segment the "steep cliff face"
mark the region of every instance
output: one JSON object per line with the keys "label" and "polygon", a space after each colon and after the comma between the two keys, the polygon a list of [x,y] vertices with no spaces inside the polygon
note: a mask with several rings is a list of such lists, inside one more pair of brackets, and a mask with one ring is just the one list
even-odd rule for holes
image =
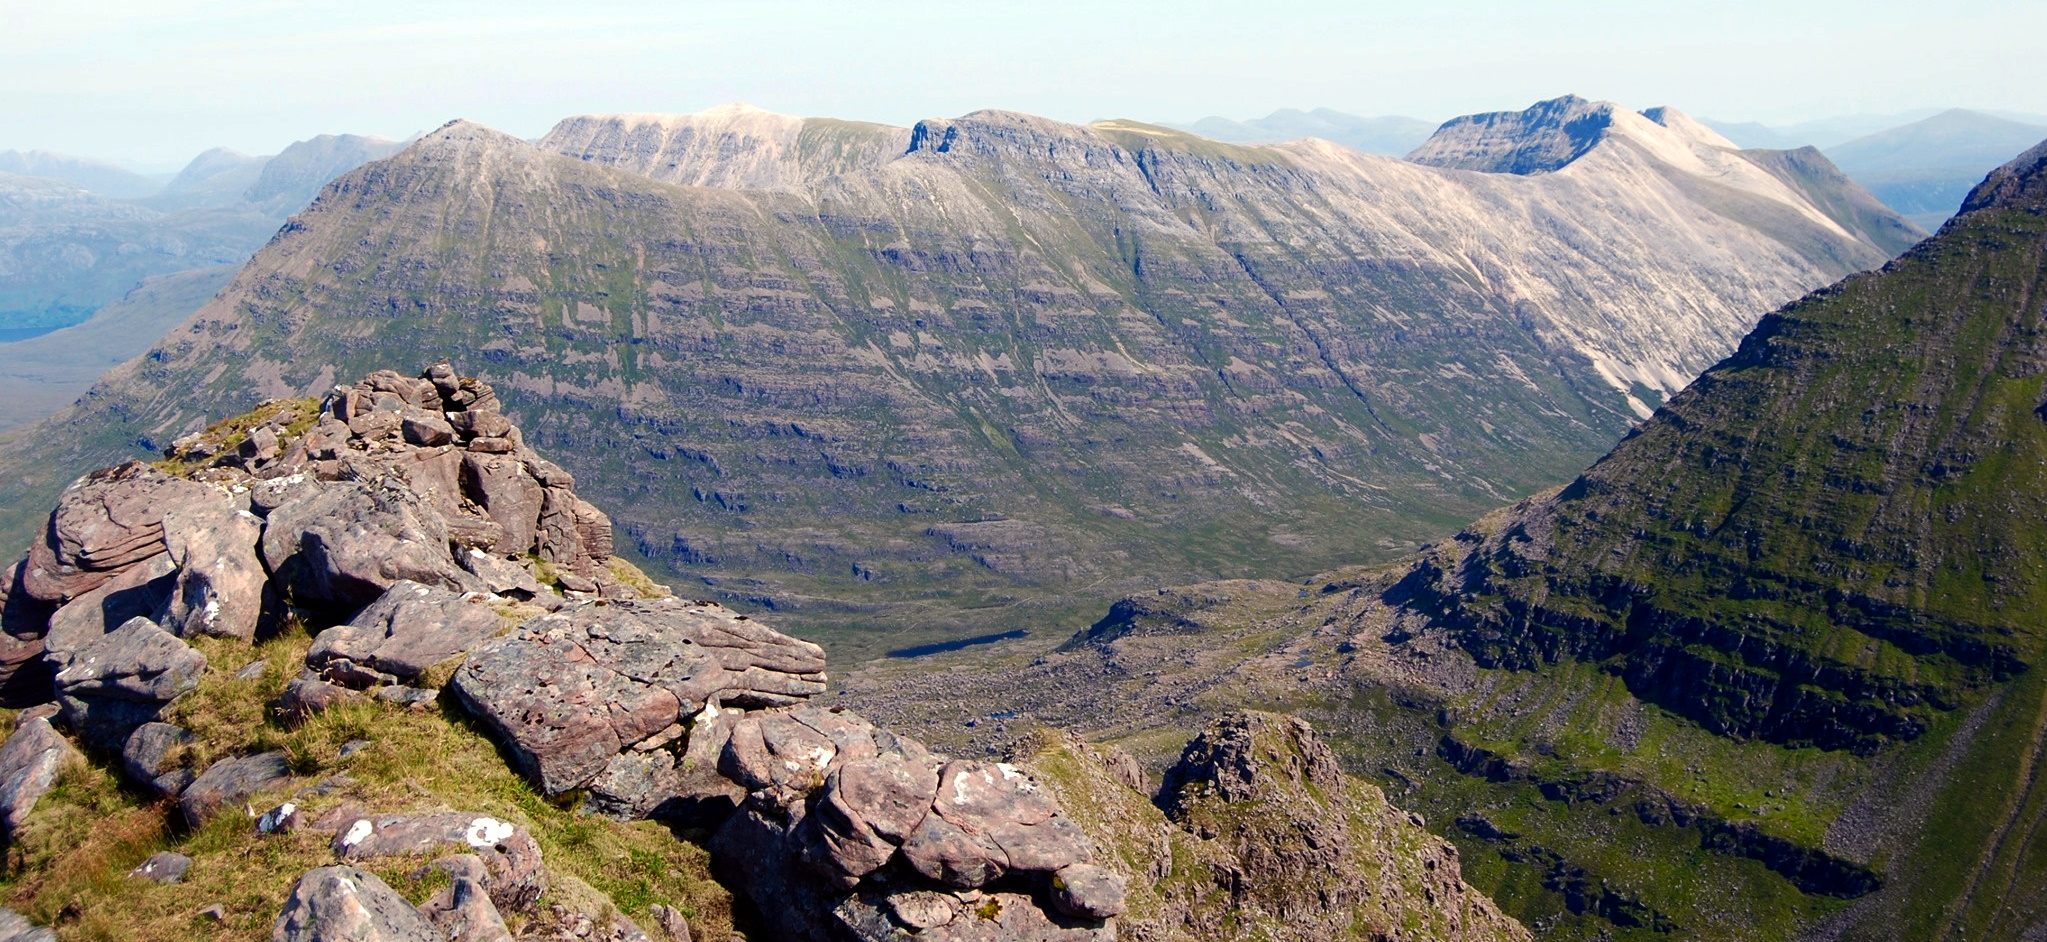
{"label": "steep cliff face", "polygon": [[1731,191],[1632,149],[1599,145],[1565,172],[1523,177],[1442,171],[1314,143],[1242,149],[1126,122],[1084,128],[995,111],[898,130],[726,110],[688,117],[572,119],[547,139],[574,159],[462,122],[341,179],[283,231],[216,301],[60,420],[70,432],[25,431],[14,487],[25,496],[138,441],[159,442],[250,395],[294,395],[423,347],[466,351],[541,443],[605,488],[630,547],[726,599],[789,608],[799,624],[860,624],[885,604],[914,606],[911,636],[1038,621],[1034,606],[1091,606],[1153,579],[1314,570],[1338,559],[1383,556],[1481,509],[1562,479],[1733,343],[1755,311],[1887,255],[1799,198],[1697,199]]}

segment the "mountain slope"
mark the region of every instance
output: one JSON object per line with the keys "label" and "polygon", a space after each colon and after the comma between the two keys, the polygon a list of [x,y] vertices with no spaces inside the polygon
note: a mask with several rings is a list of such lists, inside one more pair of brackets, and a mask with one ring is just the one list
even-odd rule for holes
{"label": "mountain slope", "polygon": [[[1569,675],[1569,662],[1597,665],[1640,699],[1723,736],[1791,747],[1759,750],[1744,778],[1767,768],[1819,813],[1828,847],[1877,866],[1890,885],[1814,931],[1840,938],[2019,938],[2047,926],[2047,908],[2021,888],[2047,865],[2047,848],[2032,839],[2047,811],[2047,796],[2032,789],[2046,732],[2047,688],[2035,666],[2047,649],[2040,516],[2047,508],[2047,423],[2042,423],[2047,215],[2047,145],[2039,146],[1985,181],[1950,226],[1877,275],[1858,276],[1767,318],[1736,352],[1562,493],[1523,505],[1418,569],[1389,595],[1442,621],[1482,665]],[[1832,767],[1833,783],[1803,782],[1814,765]],[[1823,763],[1799,757],[1801,745],[1831,751]]]}
{"label": "mountain slope", "polygon": [[[2047,867],[2047,792],[2037,787],[2047,755],[2046,609],[2047,373],[2047,143],[1986,178],[1943,231],[1878,272],[1855,276],[1768,316],[1742,345],[1569,486],[1498,512],[1404,566],[1333,573],[1306,583],[1222,583],[1129,598],[1059,652],[1021,651],[983,667],[918,664],[916,675],[877,666],[849,681],[849,702],[873,713],[959,728],[943,707],[917,705],[940,683],[961,703],[1003,702],[1012,713],[1148,743],[1164,729],[1246,701],[1286,704],[1347,735],[1346,757],[1461,843],[1471,880],[1544,937],[1563,939],[2032,939],[2047,928],[2047,903],[2034,891]],[[1127,705],[1113,716],[1085,719],[1104,700]]]}
{"label": "mountain slope", "polygon": [[1037,624],[1159,580],[1314,570],[1340,559],[1383,557],[1482,508],[1561,480],[1733,343],[1754,311],[1887,255],[1769,176],[1754,193],[1708,181],[1634,147],[1598,147],[1568,170],[1533,178],[1443,171],[1315,143],[1238,148],[1129,122],[1080,127],[995,111],[896,129],[729,109],[691,116],[572,118],[546,140],[571,158],[460,122],[340,179],[277,236],[222,294],[146,358],[111,375],[64,424],[67,435],[23,429],[8,486],[30,495],[139,442],[158,443],[252,395],[303,394],[332,382],[315,362],[347,370],[439,348],[478,362],[534,437],[602,487],[636,550],[724,599],[794,609],[784,620],[811,630],[888,622],[901,637],[841,642],[879,646]]}

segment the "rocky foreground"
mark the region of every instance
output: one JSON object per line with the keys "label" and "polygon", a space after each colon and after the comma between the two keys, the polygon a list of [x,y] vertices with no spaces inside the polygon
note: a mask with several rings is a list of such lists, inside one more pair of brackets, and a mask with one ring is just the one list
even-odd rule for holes
{"label": "rocky foreground", "polygon": [[[1305,722],[1240,713],[1214,722],[1154,789],[1129,755],[1049,732],[1018,745],[1009,761],[950,758],[818,698],[827,691],[824,651],[715,604],[677,599],[611,555],[611,522],[500,413],[494,390],[441,362],[414,379],[384,370],[317,400],[275,401],[174,443],[164,461],[94,471],[65,491],[43,536],[5,578],[0,695],[20,712],[0,753],[0,836],[8,845],[7,903],[51,927],[0,920],[0,940],[64,937],[422,940],[726,938],[1035,940],[1272,938],[1519,939],[1527,934],[1461,880],[1456,851],[1342,771]],[[689,884],[690,861],[702,861],[721,883]]]}

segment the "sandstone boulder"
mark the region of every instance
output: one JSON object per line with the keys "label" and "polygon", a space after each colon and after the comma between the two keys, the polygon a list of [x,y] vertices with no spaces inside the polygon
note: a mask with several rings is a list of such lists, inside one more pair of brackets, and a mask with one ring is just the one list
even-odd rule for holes
{"label": "sandstone boulder", "polygon": [[[494,551],[500,556],[516,556],[532,551],[543,501],[543,488],[527,474],[520,461],[511,456],[471,453],[464,456],[462,467],[463,492],[485,510],[492,521],[502,527],[505,535]],[[493,419],[504,421],[502,416],[492,415]]]}
{"label": "sandstone boulder", "polygon": [[1127,884],[1124,879],[1108,870],[1091,864],[1077,863],[1058,870],[1054,875],[1051,885],[1052,897],[1055,907],[1069,916],[1100,920],[1120,915],[1125,907]]}
{"label": "sandstone boulder", "polygon": [[12,843],[14,835],[40,799],[54,784],[57,773],[65,761],[79,757],[76,751],[44,718],[38,717],[23,721],[0,748],[0,841]]}
{"label": "sandstone boulder", "polygon": [[128,567],[164,551],[162,518],[170,510],[224,501],[224,495],[210,487],[167,475],[137,461],[93,472],[73,483],[60,497],[43,538],[32,545],[21,585],[29,595],[47,602],[64,602],[85,594]]}
{"label": "sandstone boulder", "polygon": [[488,877],[484,861],[473,853],[438,858],[431,866],[448,874],[450,883],[434,896],[419,906],[419,912],[440,931],[448,942],[509,942],[511,934],[487,891]]}
{"label": "sandstone boulder", "polygon": [[473,577],[456,565],[450,551],[445,520],[399,481],[385,480],[370,483],[338,482],[309,497],[279,507],[270,513],[262,544],[266,564],[298,603],[354,612],[370,604],[401,579],[463,592],[476,585]]}
{"label": "sandstone boulder", "polygon": [[290,766],[282,752],[268,752],[247,756],[223,759],[210,766],[184,789],[179,800],[180,811],[190,827],[197,828],[214,815],[225,810],[238,810],[235,806],[256,795],[286,788],[291,782]]}
{"label": "sandstone boulder", "polygon": [[147,785],[161,795],[177,797],[197,776],[176,761],[178,750],[197,742],[197,737],[181,727],[161,722],[149,722],[141,725],[128,738],[122,749],[123,769],[132,780]]}
{"label": "sandstone boulder", "polygon": [[373,874],[350,866],[340,865],[313,869],[302,876],[273,925],[272,942],[447,942],[440,930],[385,882]]}
{"label": "sandstone boulder", "polygon": [[163,706],[179,695],[196,687],[206,664],[204,656],[145,617],[137,617],[75,652],[66,668],[56,674],[55,685],[65,721],[88,745],[111,751],[121,749],[135,729],[155,719]]}
{"label": "sandstone boulder", "polygon": [[523,771],[551,795],[585,785],[622,752],[693,715],[711,703],[756,706],[790,704],[824,691],[823,654],[816,645],[790,638],[718,606],[671,600],[585,603],[531,619],[506,636],[480,645],[456,672],[452,686],[467,708],[489,725],[520,762]]}
{"label": "sandstone boulder", "polygon": [[193,859],[185,855],[169,851],[160,851],[151,856],[131,871],[129,877],[146,880],[161,885],[177,884],[189,870]]}
{"label": "sandstone boulder", "polygon": [[63,605],[50,616],[43,640],[47,659],[56,671],[68,667],[84,649],[98,643],[105,635],[136,618],[154,619],[165,607],[175,587],[177,571],[167,552],[157,554],[112,576],[91,590]]}
{"label": "sandstone boulder", "polygon": [[457,563],[477,577],[490,592],[503,596],[524,599],[538,598],[545,591],[531,571],[523,565],[500,558],[479,548],[469,548],[457,554]]}
{"label": "sandstone boulder", "polygon": [[343,704],[365,700],[363,695],[351,689],[326,682],[308,669],[286,685],[275,705],[277,713],[292,723],[299,723]]}
{"label": "sandstone boulder", "polygon": [[[343,678],[372,679],[385,684],[410,684],[435,665],[466,653],[504,630],[510,624],[488,605],[489,595],[458,592],[401,579],[346,624],[322,631],[305,658],[308,667],[350,687],[363,685]],[[350,666],[328,670],[343,660]]]}
{"label": "sandstone boulder", "polygon": [[219,502],[166,512],[162,524],[170,562],[178,571],[160,621],[163,627],[181,636],[213,635],[253,641],[263,609],[264,591],[268,576],[257,550],[262,534],[262,522],[253,514]]}

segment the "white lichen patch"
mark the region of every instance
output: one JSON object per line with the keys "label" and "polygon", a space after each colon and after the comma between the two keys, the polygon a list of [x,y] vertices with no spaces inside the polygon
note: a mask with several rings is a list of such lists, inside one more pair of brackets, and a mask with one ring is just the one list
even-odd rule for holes
{"label": "white lichen patch", "polygon": [[481,848],[495,845],[510,837],[516,831],[513,825],[487,817],[480,817],[472,821],[464,836],[467,843],[473,847]]}

